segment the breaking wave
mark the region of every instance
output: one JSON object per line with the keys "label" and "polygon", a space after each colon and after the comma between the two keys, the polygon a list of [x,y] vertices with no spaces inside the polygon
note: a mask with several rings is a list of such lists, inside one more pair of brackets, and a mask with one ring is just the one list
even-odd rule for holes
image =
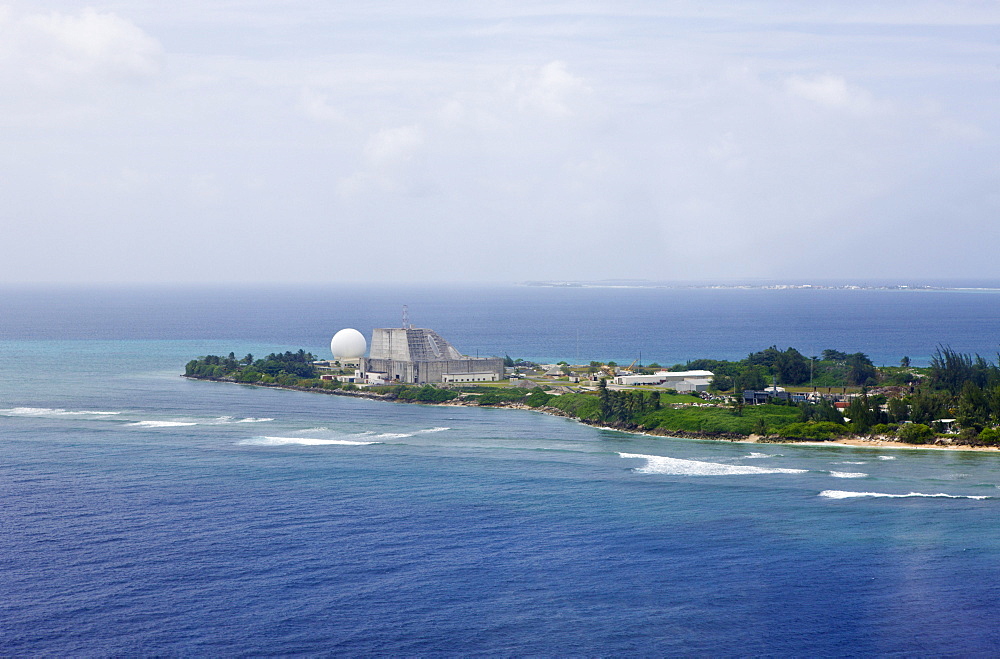
{"label": "breaking wave", "polygon": [[897,458],[894,456],[878,456],[879,461],[880,460],[894,460]]}
{"label": "breaking wave", "polygon": [[240,419],[230,416],[223,416],[215,419],[215,422],[221,424],[246,423],[257,423],[274,421],[274,418],[261,418],[249,417]]}
{"label": "breaking wave", "polygon": [[87,410],[78,410],[76,411],[56,408],[14,407],[0,410],[0,414],[8,416],[112,416],[121,414],[121,412],[113,411]]}
{"label": "breaking wave", "polygon": [[355,446],[377,444],[381,442],[365,441],[359,441],[336,439],[327,439],[300,437],[285,437],[263,436],[238,441],[237,444],[242,445],[274,446],[291,445],[305,445],[309,446],[332,445],[342,445]]}
{"label": "breaking wave", "polygon": [[778,474],[790,474],[807,473],[806,469],[766,468],[741,465],[732,465],[641,454],[619,453],[620,458],[646,459],[646,465],[633,470],[638,473],[676,475],[711,476]]}
{"label": "breaking wave", "polygon": [[867,477],[868,474],[860,472],[847,472],[829,471],[830,476],[837,478],[860,478]]}
{"label": "breaking wave", "polygon": [[826,490],[819,493],[819,496],[834,499],[867,498],[938,498],[961,499],[968,499],[981,500],[994,498],[995,497],[968,495],[953,495],[944,493],[930,494],[911,492],[907,494],[895,494],[872,492],[856,492],[832,490]]}
{"label": "breaking wave", "polygon": [[163,421],[148,420],[126,424],[134,427],[157,428],[191,426],[197,425],[197,422]]}
{"label": "breaking wave", "polygon": [[773,454],[756,452],[752,452],[743,458],[750,459],[759,459],[775,457],[780,457],[780,454]]}
{"label": "breaking wave", "polygon": [[445,431],[452,429],[448,427],[435,427],[433,428],[420,430],[419,433],[433,433]]}

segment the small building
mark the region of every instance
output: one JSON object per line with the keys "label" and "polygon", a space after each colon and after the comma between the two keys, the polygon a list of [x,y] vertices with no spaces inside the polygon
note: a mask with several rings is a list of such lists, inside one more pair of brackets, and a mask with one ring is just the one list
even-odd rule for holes
{"label": "small building", "polygon": [[680,393],[686,393],[707,391],[711,383],[709,379],[692,378],[683,380],[676,384],[673,388]]}
{"label": "small building", "polygon": [[484,382],[493,382],[501,380],[495,371],[490,372],[466,373],[446,373],[442,375],[442,383],[448,383]]}

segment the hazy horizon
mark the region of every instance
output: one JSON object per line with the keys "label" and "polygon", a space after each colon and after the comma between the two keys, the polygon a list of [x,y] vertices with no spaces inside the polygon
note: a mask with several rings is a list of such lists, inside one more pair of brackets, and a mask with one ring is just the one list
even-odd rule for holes
{"label": "hazy horizon", "polygon": [[631,279],[736,282],[1000,280],[992,250],[1000,232],[1000,102],[1000,5],[985,2],[841,3],[831,6],[775,1],[744,3],[536,1],[467,5],[450,3],[232,2],[38,1],[0,4],[0,190],[8,249],[0,266],[0,282],[11,284],[257,285]]}

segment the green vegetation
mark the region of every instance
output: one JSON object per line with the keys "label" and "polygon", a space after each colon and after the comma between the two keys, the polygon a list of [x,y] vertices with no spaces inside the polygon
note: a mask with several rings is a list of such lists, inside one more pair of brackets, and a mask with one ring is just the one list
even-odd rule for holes
{"label": "green vegetation", "polygon": [[847,354],[836,350],[824,350],[821,358],[815,356],[807,358],[791,346],[780,352],[775,345],[764,350],[750,354],[744,360],[735,361],[700,359],[676,365],[670,370],[708,370],[714,372],[713,389],[719,391],[761,390],[775,380],[781,386],[796,386],[811,385],[819,387],[840,387],[874,385],[879,382],[880,374],[868,357],[862,353]]}
{"label": "green vegetation", "polygon": [[369,391],[403,400],[430,403],[440,403],[453,400],[459,396],[458,392],[441,389],[428,385],[419,386],[399,385],[369,387]]}
{"label": "green vegetation", "polygon": [[266,383],[275,383],[290,382],[289,377],[298,380],[317,378],[317,372],[312,362],[316,360],[315,356],[300,349],[298,352],[273,353],[262,359],[254,360],[250,354],[240,360],[236,359],[235,354],[231,352],[227,358],[210,355],[188,362],[185,369],[185,376],[226,379],[247,383],[261,382]]}
{"label": "green vegetation", "polygon": [[[699,397],[656,388],[610,389],[603,379],[597,392],[589,391],[556,395],[539,386],[532,389],[509,387],[504,381],[452,387],[398,384],[368,387],[362,391],[390,399],[426,403],[442,403],[458,399],[479,406],[524,405],[533,408],[552,407],[570,417],[614,428],[662,433],[683,432],[708,436],[744,436],[755,434],[788,440],[827,440],[851,434],[893,435],[905,443],[925,444],[943,437],[969,444],[1000,445],[1000,366],[988,360],[939,346],[926,369],[911,368],[907,357],[896,367],[875,368],[865,354],[824,350],[821,358],[807,358],[791,347],[781,351],[774,346],[737,361],[701,359],[673,366],[674,370],[713,370],[715,390],[763,389],[771,379],[792,387],[811,380],[817,386],[860,386],[860,393],[852,397],[843,415],[829,400],[794,403],[778,400],[762,405],[745,405],[741,395],[704,404]],[[312,354],[302,351],[270,354],[263,358],[209,355],[189,362],[184,370],[187,376],[243,383],[349,392],[359,391],[358,386],[319,378]],[[954,419],[961,430],[955,435],[942,435],[952,431],[949,419]],[[527,362],[506,358],[517,365]]]}

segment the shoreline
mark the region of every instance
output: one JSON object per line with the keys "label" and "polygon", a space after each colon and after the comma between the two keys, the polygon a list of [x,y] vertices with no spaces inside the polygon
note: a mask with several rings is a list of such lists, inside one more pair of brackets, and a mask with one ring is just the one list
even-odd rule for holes
{"label": "shoreline", "polygon": [[820,447],[833,445],[853,448],[927,450],[999,452],[1000,447],[990,446],[973,446],[966,444],[908,444],[877,437],[842,437],[825,441],[773,439],[753,434],[748,436],[736,435],[713,435],[689,431],[649,430],[629,429],[610,426],[571,416],[557,408],[544,406],[535,408],[519,403],[500,403],[488,406],[481,406],[472,401],[455,400],[443,402],[431,402],[403,399],[361,390],[345,391],[338,389],[321,389],[266,383],[248,383],[227,379],[180,374],[180,377],[190,380],[205,381],[246,386],[359,398],[394,403],[440,406],[515,409],[538,412],[552,416],[563,417],[599,429],[656,437],[713,441],[724,441],[732,443],[794,445]]}

